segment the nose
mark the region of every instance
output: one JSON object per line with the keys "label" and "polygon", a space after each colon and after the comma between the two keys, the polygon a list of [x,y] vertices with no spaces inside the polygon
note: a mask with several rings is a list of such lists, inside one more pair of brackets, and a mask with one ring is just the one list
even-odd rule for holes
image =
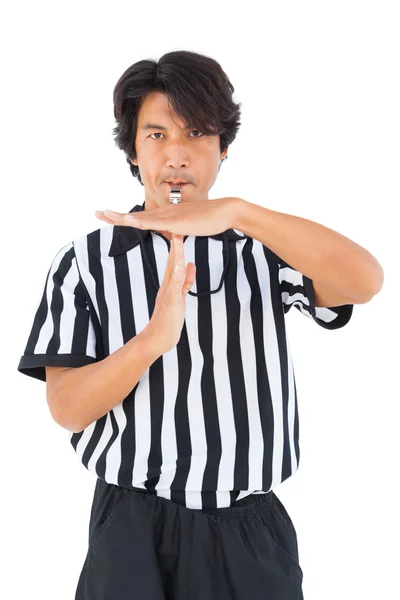
{"label": "nose", "polygon": [[184,143],[180,141],[175,141],[166,146],[166,168],[180,169],[189,165],[189,157],[188,150]]}
{"label": "nose", "polygon": [[180,170],[179,169],[187,167],[189,163],[188,159],[184,159],[181,157],[169,157],[166,162],[166,166],[173,169]]}

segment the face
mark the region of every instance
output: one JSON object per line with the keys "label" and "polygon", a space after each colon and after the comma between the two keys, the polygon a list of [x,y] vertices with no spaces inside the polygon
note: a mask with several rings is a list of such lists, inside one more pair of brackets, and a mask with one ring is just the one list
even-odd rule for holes
{"label": "face", "polygon": [[145,190],[145,206],[146,210],[169,204],[170,184],[164,181],[168,179],[189,181],[181,187],[182,202],[206,200],[210,189],[216,180],[221,160],[227,155],[227,150],[220,154],[220,135],[208,136],[195,129],[185,129],[182,121],[169,103],[167,95],[159,92],[153,92],[145,98],[139,112],[136,139],[137,159],[131,159],[132,163],[139,167],[140,174]]}

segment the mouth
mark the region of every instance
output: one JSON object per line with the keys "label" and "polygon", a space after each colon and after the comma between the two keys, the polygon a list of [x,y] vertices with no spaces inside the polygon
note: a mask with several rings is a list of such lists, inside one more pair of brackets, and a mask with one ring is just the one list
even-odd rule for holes
{"label": "mouth", "polygon": [[187,182],[176,183],[168,182],[164,182],[166,183],[172,188],[181,187],[185,187],[183,186],[190,184]]}

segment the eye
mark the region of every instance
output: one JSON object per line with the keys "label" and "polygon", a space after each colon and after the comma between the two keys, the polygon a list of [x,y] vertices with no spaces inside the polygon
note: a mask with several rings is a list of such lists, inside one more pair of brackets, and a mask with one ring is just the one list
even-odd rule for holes
{"label": "eye", "polygon": [[201,136],[194,136],[197,137],[202,137],[204,134],[198,130],[192,130],[191,132],[195,131],[201,134],[199,135]]}
{"label": "eye", "polygon": [[[203,133],[198,130],[195,129],[190,132],[191,134],[194,131],[200,134],[200,135],[194,137],[196,138],[203,137],[204,135]],[[160,132],[155,132],[157,133],[150,134],[149,138],[150,137],[152,137],[154,135],[165,135]],[[162,139],[160,138],[151,138],[154,139]]]}

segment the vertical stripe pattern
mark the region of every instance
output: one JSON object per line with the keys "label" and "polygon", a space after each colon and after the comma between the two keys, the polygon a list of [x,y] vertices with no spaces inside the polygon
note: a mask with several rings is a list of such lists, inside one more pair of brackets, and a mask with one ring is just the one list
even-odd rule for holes
{"label": "vertical stripe pattern", "polygon": [[[285,315],[293,306],[323,328],[334,329],[344,326],[350,319],[354,305],[316,308],[312,281],[291,267],[258,241],[247,236],[228,241],[229,262],[222,286],[218,293],[186,296],[186,313],[179,344],[154,362],[124,400],[81,432],[70,434],[70,441],[78,457],[88,470],[107,482],[130,488],[143,489],[191,508],[225,508],[250,493],[266,493],[294,474],[299,465],[299,419],[295,379],[285,324]],[[76,240],[62,249],[52,263],[19,369],[23,373],[45,381],[44,366],[59,365],[79,367],[107,357],[143,330],[150,321],[168,260],[169,244],[163,236],[153,232],[127,251],[110,256],[109,251],[113,238],[113,226],[106,226]],[[196,263],[196,279],[191,290],[200,293],[217,289],[224,267],[222,241],[214,238],[188,236],[184,241],[185,260]],[[156,288],[150,268],[157,282]]]}

